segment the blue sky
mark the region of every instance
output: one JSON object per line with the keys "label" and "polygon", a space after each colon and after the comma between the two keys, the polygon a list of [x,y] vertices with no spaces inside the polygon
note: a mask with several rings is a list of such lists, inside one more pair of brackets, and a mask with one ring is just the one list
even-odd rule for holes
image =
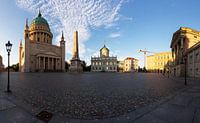
{"label": "blue sky", "polygon": [[190,27],[200,31],[200,17],[198,16],[200,3],[200,0],[125,0],[99,0],[99,2],[92,2],[92,0],[86,3],[82,3],[78,0],[75,4],[73,0],[63,0],[63,4],[58,0],[50,1],[42,0],[38,3],[39,0],[1,0],[0,9],[0,53],[3,57],[3,63],[7,66],[7,55],[5,47],[5,44],[9,39],[13,44],[11,55],[11,64],[18,63],[18,51],[19,43],[21,39],[24,41],[23,36],[23,32],[26,18],[29,18],[29,22],[37,16],[38,8],[41,8],[42,14],[50,24],[50,27],[54,35],[54,44],[58,44],[60,37],[61,31],[64,30],[67,48],[66,61],[69,61],[71,58],[73,31],[78,30],[79,32],[81,60],[85,60],[89,63],[91,56],[98,55],[100,49],[103,45],[105,39],[107,47],[110,47],[111,55],[118,56],[119,61],[127,57],[134,57],[140,59],[140,65],[143,66],[143,54],[138,53],[138,49],[146,49],[153,52],[157,52],[170,51],[170,43],[173,33],[181,27]]}

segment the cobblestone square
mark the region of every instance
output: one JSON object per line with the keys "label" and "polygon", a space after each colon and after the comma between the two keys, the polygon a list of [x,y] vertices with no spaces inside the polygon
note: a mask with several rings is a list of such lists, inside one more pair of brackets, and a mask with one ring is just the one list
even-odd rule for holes
{"label": "cobblestone square", "polygon": [[[76,119],[84,119],[88,120],[97,119],[103,119],[115,117],[129,113],[139,108],[153,104],[176,92],[184,87],[183,81],[180,81],[169,78],[160,74],[146,73],[148,74],[142,73],[84,73],[80,74],[60,73],[11,73],[11,86],[12,94],[17,99],[38,109],[39,110],[46,110],[55,114],[60,114],[66,117]],[[7,73],[0,73],[0,85],[1,93],[6,90],[7,80]]]}

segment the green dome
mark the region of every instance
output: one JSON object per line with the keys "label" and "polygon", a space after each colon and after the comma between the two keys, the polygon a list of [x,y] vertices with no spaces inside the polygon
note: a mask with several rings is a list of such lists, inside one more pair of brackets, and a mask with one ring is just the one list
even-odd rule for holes
{"label": "green dome", "polygon": [[33,20],[31,23],[31,25],[43,24],[49,26],[48,21],[47,23],[46,19],[43,18],[40,12],[39,11],[38,17],[37,17],[34,19]]}

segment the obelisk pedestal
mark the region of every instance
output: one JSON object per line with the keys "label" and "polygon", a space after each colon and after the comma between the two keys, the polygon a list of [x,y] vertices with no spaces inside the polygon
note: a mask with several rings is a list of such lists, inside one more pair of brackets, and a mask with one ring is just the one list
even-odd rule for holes
{"label": "obelisk pedestal", "polygon": [[69,72],[83,72],[83,69],[81,65],[81,61],[79,57],[78,41],[78,33],[76,30],[74,33],[74,45],[73,52],[73,56],[71,60],[71,63],[69,68]]}

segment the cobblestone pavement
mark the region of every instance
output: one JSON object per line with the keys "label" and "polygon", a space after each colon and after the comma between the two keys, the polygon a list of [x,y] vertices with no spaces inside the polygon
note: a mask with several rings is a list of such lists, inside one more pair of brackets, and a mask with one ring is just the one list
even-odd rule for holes
{"label": "cobblestone pavement", "polygon": [[[23,103],[31,105],[36,111],[46,110],[55,114],[59,114],[62,116],[75,119],[83,119],[87,120],[98,119],[103,119],[115,117],[119,117],[127,113],[132,112],[139,108],[149,105],[153,104],[174,93],[183,88],[184,88],[184,84],[182,80],[179,81],[168,78],[160,74],[156,74],[132,73],[84,73],[80,74],[58,73],[11,73],[11,90],[13,91],[12,95],[18,100],[21,100]],[[0,88],[2,92],[6,89],[7,79],[7,73],[0,73]]]}

